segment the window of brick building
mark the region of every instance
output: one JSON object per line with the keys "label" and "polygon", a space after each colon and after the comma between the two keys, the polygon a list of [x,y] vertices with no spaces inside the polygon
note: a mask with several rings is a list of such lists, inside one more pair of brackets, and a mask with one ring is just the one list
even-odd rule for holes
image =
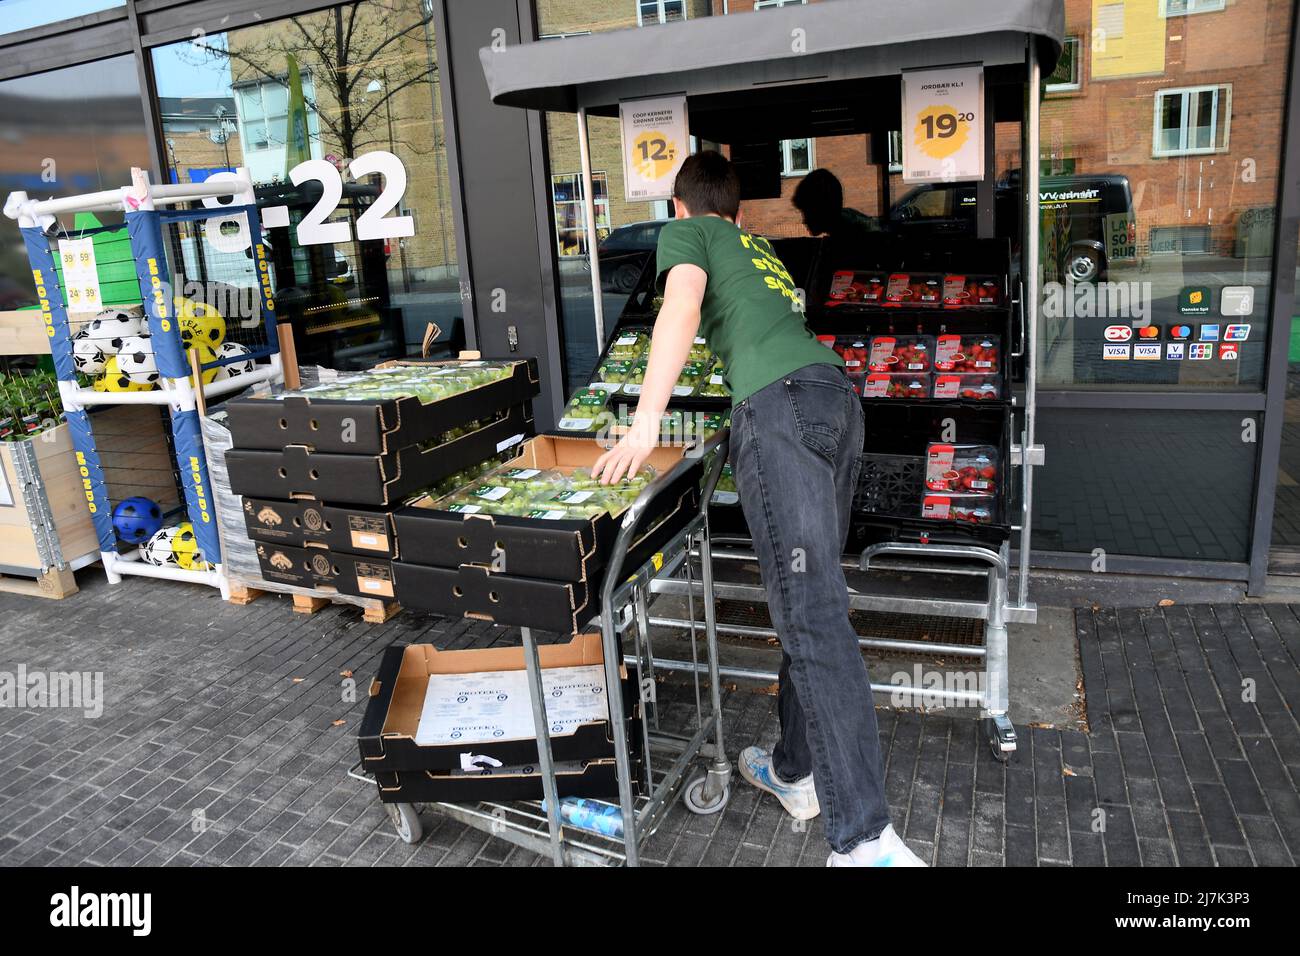
{"label": "window of brick building", "polygon": [[[552,175],[552,192],[558,255],[564,256],[586,256],[587,250],[583,201],[583,181],[580,173],[564,173]],[[610,231],[608,184],[606,171],[593,171],[593,198],[596,215],[597,235],[602,238]]]}
{"label": "window of brick building", "polygon": [[1231,108],[1231,84],[1213,86],[1201,86],[1159,90],[1156,94],[1153,139],[1153,155],[1158,157],[1214,153],[1227,150]]}
{"label": "window of brick building", "polygon": [[686,18],[685,0],[638,0],[637,12],[639,25],[674,22]]}
{"label": "window of brick building", "polygon": [[1060,58],[1055,70],[1047,80],[1045,89],[1048,93],[1071,92],[1078,91],[1081,85],[1080,81],[1081,71],[1080,63],[1081,53],[1080,37],[1076,36],[1065,37]]}
{"label": "window of brick building", "polygon": [[782,176],[803,176],[813,169],[815,164],[813,139],[791,139],[781,141],[780,146],[782,154]]}
{"label": "window of brick building", "polygon": [[1160,0],[1160,17],[1171,17],[1192,14],[1223,11],[1226,6],[1226,0]]}

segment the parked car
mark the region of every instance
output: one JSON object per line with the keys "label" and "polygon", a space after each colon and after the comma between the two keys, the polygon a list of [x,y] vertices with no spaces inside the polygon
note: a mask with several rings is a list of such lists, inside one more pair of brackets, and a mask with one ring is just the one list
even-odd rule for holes
{"label": "parked car", "polygon": [[660,231],[667,220],[650,220],[638,222],[615,228],[598,244],[598,255],[601,263],[602,283],[608,291],[627,294],[633,291],[646,261],[646,253],[653,253],[656,249]]}
{"label": "parked car", "polygon": [[[1106,217],[1122,213],[1127,219],[1127,245],[1134,243],[1135,224],[1130,183],[1125,175],[1101,174],[1041,178],[1039,191],[1041,208],[1055,217],[1050,241],[1056,242],[1059,253],[1058,265],[1061,275],[1079,283],[1104,279],[1108,264],[1105,238]],[[889,228],[901,235],[969,235],[975,233],[976,183],[926,184],[913,188],[894,204],[889,213]],[[994,196],[997,233],[1017,241],[1020,235],[1021,181],[1020,170],[1013,170],[995,185]]]}

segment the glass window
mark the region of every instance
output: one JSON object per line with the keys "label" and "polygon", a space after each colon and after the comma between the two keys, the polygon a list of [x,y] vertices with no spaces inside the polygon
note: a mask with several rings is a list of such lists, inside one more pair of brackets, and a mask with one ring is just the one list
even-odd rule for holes
{"label": "glass window", "polygon": [[[552,175],[552,191],[558,256],[586,256],[587,250],[582,173],[566,173]],[[593,171],[593,201],[595,208],[598,239],[603,239],[610,234],[609,199],[607,185],[607,173],[603,171]]]}
{"label": "glass window", "polygon": [[1198,13],[1215,12],[1225,10],[1226,0],[1160,0],[1160,14],[1163,18]]}
{"label": "glass window", "polygon": [[1155,127],[1153,145],[1153,156],[1189,155],[1222,151],[1227,148],[1231,106],[1231,85],[1161,90],[1155,94]]}
{"label": "glass window", "polygon": [[783,140],[780,145],[782,153],[782,176],[802,176],[809,172],[815,165],[813,155],[813,141],[808,139]]}
{"label": "glass window", "polygon": [[[169,175],[175,182],[198,182],[217,171],[243,166],[250,171],[261,208],[279,208],[290,223],[267,231],[277,290],[277,308],[292,317],[299,359],[339,368],[362,367],[387,356],[417,353],[429,322],[438,326],[447,345],[463,340],[462,300],[431,7],[419,0],[365,0],[224,33],[205,35],[151,51]],[[404,187],[384,172],[355,171],[356,160],[391,153],[406,176]],[[310,160],[323,161],[314,177],[292,184],[291,171]],[[396,216],[409,217],[415,234],[383,236]],[[347,238],[325,242],[304,219],[323,216],[323,227]],[[383,220],[364,220],[376,201],[394,205]]]}
{"label": "glass window", "polygon": [[638,21],[640,25],[672,22],[686,18],[686,5],[685,0],[638,0]]}
{"label": "glass window", "polygon": [[1064,38],[1060,59],[1056,68],[1046,83],[1045,90],[1049,93],[1070,92],[1080,90],[1080,58],[1081,52],[1080,39],[1077,35]]}
{"label": "glass window", "polygon": [[805,4],[808,0],[755,0],[754,5],[754,9],[772,8]]}
{"label": "glass window", "polygon": [[125,6],[125,0],[60,0],[56,3],[51,3],[47,0],[4,0],[0,7],[0,35],[16,32],[118,7]]}
{"label": "glass window", "polygon": [[[0,198],[20,189],[33,197],[46,198],[101,191],[128,185],[132,166],[148,168],[150,164],[141,94],[134,59],[127,55],[0,82]],[[31,272],[21,234],[7,218],[0,230],[0,312],[37,304]],[[120,214],[97,213],[101,223],[121,222]]]}
{"label": "glass window", "polygon": [[[1292,8],[1287,0],[1238,0],[1234,2],[1067,0],[1067,33],[1091,42],[1067,48],[1068,59],[1044,85],[1051,92],[1068,75],[1078,79],[1077,91],[1043,99],[1040,144],[1040,259],[1043,281],[1038,362],[1040,384],[1050,388],[1185,391],[1258,391],[1263,383],[1269,322],[1273,227],[1276,218]],[[998,190],[1018,188],[1018,172]]]}

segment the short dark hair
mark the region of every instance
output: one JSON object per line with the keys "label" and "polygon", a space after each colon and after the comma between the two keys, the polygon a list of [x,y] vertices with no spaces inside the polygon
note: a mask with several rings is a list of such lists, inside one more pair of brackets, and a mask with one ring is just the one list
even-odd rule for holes
{"label": "short dark hair", "polygon": [[792,202],[795,207],[803,212],[828,210],[838,213],[843,205],[843,190],[839,179],[827,169],[819,168],[811,171],[802,179],[793,193]]}
{"label": "short dark hair", "polygon": [[735,169],[729,160],[717,151],[705,150],[690,156],[685,160],[674,181],[673,195],[684,203],[693,215],[715,214],[734,220],[738,214],[740,205],[740,181]]}

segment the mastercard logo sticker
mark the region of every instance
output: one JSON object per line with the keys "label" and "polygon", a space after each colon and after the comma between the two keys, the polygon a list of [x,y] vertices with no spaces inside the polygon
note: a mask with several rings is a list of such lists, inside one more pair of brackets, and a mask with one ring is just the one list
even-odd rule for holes
{"label": "mastercard logo sticker", "polygon": [[1149,325],[1137,330],[1137,334],[1140,339],[1152,340],[1160,338],[1160,327],[1156,325]]}

